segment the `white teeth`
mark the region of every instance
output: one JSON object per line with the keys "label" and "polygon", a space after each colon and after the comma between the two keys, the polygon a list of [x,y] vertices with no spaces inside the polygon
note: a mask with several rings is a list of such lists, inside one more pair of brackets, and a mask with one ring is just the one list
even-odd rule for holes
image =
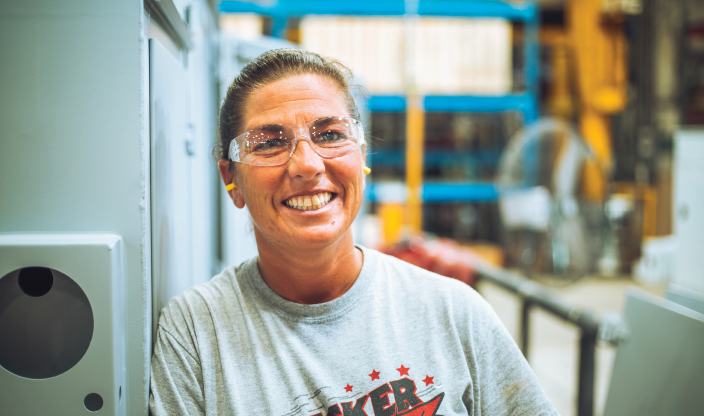
{"label": "white teeth", "polygon": [[332,198],[332,194],[328,192],[324,192],[310,196],[298,197],[289,198],[291,199],[284,201],[285,204],[292,208],[305,211],[310,210],[314,210],[319,209],[326,205]]}

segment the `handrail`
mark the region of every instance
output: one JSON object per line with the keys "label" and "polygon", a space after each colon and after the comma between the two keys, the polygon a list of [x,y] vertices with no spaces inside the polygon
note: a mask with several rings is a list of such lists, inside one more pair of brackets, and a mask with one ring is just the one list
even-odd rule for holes
{"label": "handrail", "polygon": [[557,317],[562,319],[576,326],[581,329],[577,411],[578,416],[593,416],[594,412],[595,349],[597,342],[601,341],[617,345],[625,340],[629,334],[626,325],[616,314],[607,314],[599,319],[589,310],[567,301],[552,291],[515,273],[495,267],[487,263],[479,262],[475,267],[477,274],[477,280],[484,280],[494,284],[520,297],[522,303],[520,320],[521,324],[519,347],[528,360],[529,328],[529,314],[532,307],[537,306]]}

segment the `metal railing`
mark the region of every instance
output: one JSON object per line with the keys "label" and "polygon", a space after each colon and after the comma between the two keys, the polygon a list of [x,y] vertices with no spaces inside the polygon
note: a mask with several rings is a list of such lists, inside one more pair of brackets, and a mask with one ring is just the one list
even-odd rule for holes
{"label": "metal railing", "polygon": [[581,329],[581,337],[579,347],[579,362],[577,412],[577,416],[594,416],[594,406],[595,360],[597,342],[601,341],[617,345],[627,338],[628,332],[625,324],[616,314],[606,314],[598,320],[589,310],[565,300],[550,290],[517,274],[484,263],[476,265],[477,277],[478,281],[486,281],[498,286],[518,296],[521,302],[520,314],[520,335],[519,346],[527,360],[530,328],[530,310],[534,307],[539,307],[553,315],[576,326]]}

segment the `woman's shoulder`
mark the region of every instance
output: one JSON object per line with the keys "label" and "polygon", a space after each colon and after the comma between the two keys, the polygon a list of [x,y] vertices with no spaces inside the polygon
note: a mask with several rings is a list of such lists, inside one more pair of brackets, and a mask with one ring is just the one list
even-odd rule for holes
{"label": "woman's shoulder", "polygon": [[375,257],[377,272],[382,283],[393,288],[396,293],[403,293],[404,297],[411,298],[418,296],[430,302],[447,306],[454,304],[464,307],[486,309],[488,305],[481,296],[470,286],[459,280],[440,275],[434,272],[424,269],[392,256],[370,249],[365,249],[365,254]]}
{"label": "woman's shoulder", "polygon": [[171,327],[196,326],[200,321],[210,319],[213,313],[234,305],[240,297],[241,283],[239,278],[241,274],[245,273],[249,263],[256,260],[251,259],[237,266],[228,266],[210,280],[192,287],[173,297],[162,310],[159,322],[159,326]]}
{"label": "woman's shoulder", "polygon": [[415,315],[422,316],[425,323],[432,322],[444,327],[451,325],[456,326],[460,332],[468,331],[474,336],[478,336],[501,324],[488,302],[474,289],[464,282],[423,269],[397,258],[375,251],[371,254],[377,258],[377,278],[378,282],[377,291],[383,293],[378,295],[382,302],[388,302]]}

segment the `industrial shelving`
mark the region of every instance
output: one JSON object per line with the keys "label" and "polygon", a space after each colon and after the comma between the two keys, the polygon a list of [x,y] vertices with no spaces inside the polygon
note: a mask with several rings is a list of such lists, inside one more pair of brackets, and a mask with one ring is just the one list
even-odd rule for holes
{"label": "industrial shelving", "polygon": [[[239,13],[254,13],[272,17],[272,34],[277,37],[284,37],[289,18],[310,15],[387,16],[401,16],[410,13],[422,16],[488,18],[500,18],[524,23],[523,43],[525,91],[498,96],[468,95],[426,95],[423,100],[425,112],[502,112],[513,111],[521,113],[526,124],[538,119],[538,91],[539,49],[538,40],[539,14],[536,0],[513,1],[487,0],[420,0],[416,1],[384,0],[330,1],[326,0],[279,0],[266,2],[221,1],[220,12]],[[498,194],[491,183],[428,183],[423,186],[423,202],[474,202],[495,200]],[[374,112],[404,112],[407,102],[405,95],[372,95],[369,101],[369,111]],[[369,187],[368,198],[373,201],[376,195],[373,184]]]}

